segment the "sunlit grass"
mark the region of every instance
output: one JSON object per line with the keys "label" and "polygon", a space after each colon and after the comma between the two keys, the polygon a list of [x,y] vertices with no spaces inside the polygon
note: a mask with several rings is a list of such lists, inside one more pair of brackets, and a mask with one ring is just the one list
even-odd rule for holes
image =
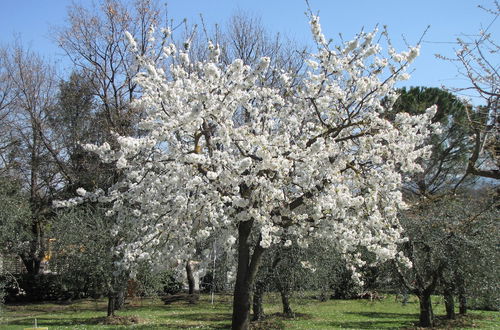
{"label": "sunlit grass", "polygon": [[[35,317],[39,327],[47,327],[51,329],[186,329],[190,328],[223,329],[230,327],[231,313],[231,297],[227,295],[217,295],[213,306],[210,302],[210,296],[202,295],[198,303],[193,305],[186,302],[180,302],[169,305],[165,305],[158,299],[131,299],[124,309],[116,312],[120,319],[117,323],[131,319],[138,323],[122,325],[109,325],[106,319],[106,300],[83,300],[66,305],[49,303],[5,306],[0,319],[0,329],[22,329],[26,327],[33,327]],[[322,302],[306,296],[294,299],[292,307],[297,316],[291,320],[280,316],[280,301],[277,295],[272,294],[267,296],[265,305],[266,319],[260,323],[252,324],[255,329],[334,329],[338,328],[359,329],[415,329],[414,324],[418,317],[418,303],[414,296],[404,307],[400,302],[396,302],[393,296],[389,296],[381,301],[357,300],[331,300]],[[451,324],[443,323],[442,328],[451,327],[458,329],[476,328],[493,329],[497,327],[500,313],[492,312],[471,311],[467,319],[460,319]],[[444,315],[443,302],[436,298],[434,308],[436,315]]]}

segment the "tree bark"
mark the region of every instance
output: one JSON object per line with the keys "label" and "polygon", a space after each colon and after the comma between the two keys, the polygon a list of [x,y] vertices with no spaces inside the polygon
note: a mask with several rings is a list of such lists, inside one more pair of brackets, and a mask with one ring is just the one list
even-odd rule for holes
{"label": "tree bark", "polygon": [[41,261],[40,259],[30,253],[29,255],[23,254],[20,255],[22,261],[25,267],[28,274],[33,275],[38,275],[40,271]]}
{"label": "tree bark", "polygon": [[[319,301],[324,302],[330,299],[330,294],[329,289],[327,285],[323,283],[323,284],[321,287],[319,297]],[[337,299],[341,299],[339,294],[337,293],[339,292],[334,292],[334,298]]]}
{"label": "tree bark", "polygon": [[467,300],[466,296],[464,292],[459,292],[459,297],[458,295],[459,301],[459,314],[461,315],[463,315],[467,314]]}
{"label": "tree bark", "polygon": [[457,283],[458,290],[459,310],[459,314],[464,316],[467,312],[467,301],[465,289],[465,284],[463,278],[460,276],[458,279],[458,285]]}
{"label": "tree bark", "polygon": [[261,281],[258,281],[255,286],[255,288],[253,298],[253,321],[258,321],[263,319],[265,314],[264,315],[263,303],[263,299],[265,288],[265,283]]}
{"label": "tree bark", "polygon": [[29,254],[22,259],[29,274],[34,275],[39,274],[41,262],[44,257],[43,234],[43,229],[40,219],[41,207],[43,203],[39,193],[39,177],[41,161],[39,153],[40,139],[40,131],[36,130],[39,126],[35,117],[33,117],[32,109],[28,111],[30,113],[32,128],[31,149],[30,170],[30,197],[29,202],[32,216],[31,221],[31,234],[32,236],[29,243]]}
{"label": "tree bark", "polygon": [[241,222],[238,227],[238,261],[236,281],[235,285],[233,303],[232,330],[247,330],[249,327],[249,320],[251,300],[251,291],[261,260],[262,255],[265,249],[260,246],[260,237],[256,244],[252,256],[250,250],[250,244],[249,240],[253,224],[253,220]]}
{"label": "tree bark", "polygon": [[125,303],[127,288],[127,281],[125,276],[122,274],[120,275],[113,275],[111,282],[109,286],[108,297],[108,316],[114,316],[114,311],[122,309]]}
{"label": "tree bark", "polygon": [[44,256],[43,232],[41,226],[43,225],[37,220],[33,218],[33,222],[31,226],[31,233],[33,236],[29,244],[29,251],[20,255],[22,261],[29,275],[37,275],[40,273],[41,263]]}
{"label": "tree bark", "polygon": [[432,327],[434,323],[431,299],[431,294],[428,292],[424,292],[418,295],[420,305],[420,309],[419,324],[422,327]]}
{"label": "tree bark", "polygon": [[194,294],[195,288],[195,280],[192,269],[191,262],[189,259],[186,263],[186,270],[188,285],[188,292],[190,295]]}
{"label": "tree bark", "polygon": [[115,308],[115,302],[116,298],[114,292],[110,290],[108,293],[108,301],[107,312],[107,316],[110,317],[114,316]]}
{"label": "tree bark", "polygon": [[294,317],[293,311],[290,305],[290,300],[289,302],[290,295],[290,291],[286,285],[285,286],[281,286],[280,291],[282,303],[283,310],[283,314],[287,317]]}
{"label": "tree bark", "polygon": [[282,304],[282,308],[284,316],[289,317],[294,317],[293,311],[290,305],[290,287],[286,284],[288,283],[284,283],[280,280],[286,281],[286,279],[281,279],[283,278],[276,277],[275,283],[280,293]]}
{"label": "tree bark", "polygon": [[444,298],[446,313],[446,318],[449,319],[455,319],[455,307],[454,300],[453,291],[448,289],[445,289],[444,294]]}
{"label": "tree bark", "polygon": [[126,288],[122,287],[120,289],[115,295],[114,309],[117,310],[121,310],[125,304],[125,294]]}

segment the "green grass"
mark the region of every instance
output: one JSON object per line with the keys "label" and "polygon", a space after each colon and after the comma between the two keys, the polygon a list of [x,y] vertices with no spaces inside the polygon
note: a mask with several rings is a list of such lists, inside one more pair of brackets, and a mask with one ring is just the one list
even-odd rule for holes
{"label": "green grass", "polygon": [[[182,302],[165,305],[160,300],[148,299],[139,299],[131,300],[125,309],[117,312],[119,318],[118,323],[134,318],[137,324],[121,325],[109,325],[105,317],[106,311],[106,300],[84,300],[65,305],[51,303],[20,305],[8,305],[3,308],[0,318],[0,329],[22,329],[26,327],[33,327],[35,317],[39,327],[47,327],[51,329],[184,329],[194,328],[215,329],[225,329],[230,326],[231,314],[231,296],[216,295],[215,304],[211,305],[209,296],[203,295],[195,306]],[[333,300],[322,302],[305,297],[295,299],[292,306],[297,316],[291,320],[280,316],[280,301],[276,295],[268,295],[265,304],[265,311],[268,316],[264,321],[251,325],[256,329],[336,329],[340,328],[355,329],[415,329],[414,324],[418,317],[418,304],[416,298],[412,297],[407,305],[403,306],[391,296],[381,301],[355,300]],[[439,320],[440,328],[467,329],[471,328],[500,329],[498,312],[471,311],[466,318],[460,318],[452,323]],[[434,309],[436,315],[444,315],[444,306],[441,300],[436,297]]]}

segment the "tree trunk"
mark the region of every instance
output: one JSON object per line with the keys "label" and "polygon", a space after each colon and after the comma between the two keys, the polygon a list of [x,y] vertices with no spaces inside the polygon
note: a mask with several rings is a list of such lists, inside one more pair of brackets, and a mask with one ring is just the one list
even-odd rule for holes
{"label": "tree trunk", "polygon": [[419,324],[422,327],[432,327],[434,322],[433,317],[432,305],[431,301],[431,297],[430,293],[425,292],[418,295],[420,305],[420,309]]}
{"label": "tree trunk", "polygon": [[263,319],[264,317],[263,303],[263,299],[265,288],[265,283],[261,281],[258,281],[255,286],[255,288],[253,298],[253,321],[258,321]]}
{"label": "tree trunk", "polygon": [[127,282],[126,278],[123,273],[119,275],[113,275],[111,282],[109,285],[108,298],[108,316],[114,316],[114,312],[123,308],[125,301],[127,289]]}
{"label": "tree trunk", "polygon": [[39,153],[39,149],[41,133],[38,129],[39,125],[34,116],[31,116],[32,132],[32,138],[30,166],[30,197],[29,201],[30,205],[30,210],[32,215],[31,220],[31,234],[32,236],[29,243],[29,251],[24,261],[28,274],[35,275],[39,274],[41,262],[44,257],[43,227],[41,221],[41,208],[43,204],[42,199],[39,195],[39,177],[41,161],[41,157]]}
{"label": "tree trunk", "polygon": [[38,275],[40,271],[41,261],[40,259],[35,256],[31,255],[31,253],[28,255],[24,254],[20,255],[22,261],[25,267],[28,274],[33,275]]}
{"label": "tree trunk", "polygon": [[116,298],[114,292],[110,290],[108,293],[108,299],[107,316],[109,317],[114,316],[115,308],[115,304]]}
{"label": "tree trunk", "polygon": [[266,250],[260,246],[261,239],[259,239],[254,249],[252,257],[250,254],[250,244],[249,240],[253,224],[253,220],[248,220],[250,221],[241,222],[238,227],[238,261],[236,281],[235,285],[233,301],[232,330],[247,330],[249,327],[249,321],[251,298],[251,291],[261,259],[263,252]]}
{"label": "tree trunk", "polygon": [[283,314],[287,317],[294,317],[294,315],[290,305],[290,300],[289,302],[290,295],[290,291],[286,286],[281,286],[280,291],[282,303],[283,310]]}
{"label": "tree trunk", "polygon": [[114,309],[117,310],[121,310],[123,307],[125,303],[125,294],[126,288],[121,287],[119,291],[117,292],[115,296]]}
{"label": "tree trunk", "polygon": [[[327,285],[322,285],[321,288],[319,296],[319,300],[322,302],[329,300],[330,296],[330,294],[329,289]],[[337,298],[338,293],[336,290],[335,295],[334,299],[335,298]]]}
{"label": "tree trunk", "polygon": [[464,315],[467,314],[467,300],[466,296],[464,292],[459,292],[459,297],[458,295],[459,303],[459,313],[460,315]]}
{"label": "tree trunk", "polygon": [[41,262],[44,257],[43,230],[42,232],[41,223],[34,218],[31,227],[31,233],[33,236],[29,244],[29,251],[20,255],[22,261],[29,275],[39,275],[41,267]]}
{"label": "tree trunk", "polygon": [[444,299],[446,311],[446,318],[449,319],[455,319],[455,307],[454,300],[453,291],[448,289],[445,289],[444,294]]}
{"label": "tree trunk", "polygon": [[467,301],[465,289],[465,285],[464,281],[462,277],[459,277],[457,282],[458,282],[458,290],[459,310],[459,314],[464,316],[467,312]]}
{"label": "tree trunk", "polygon": [[186,263],[186,270],[188,285],[188,292],[190,295],[194,294],[195,288],[195,281],[194,277],[190,260],[189,259]]}
{"label": "tree trunk", "polygon": [[[287,283],[283,283],[279,277],[276,277],[276,281],[275,282],[278,289],[280,293],[282,302],[283,314],[287,317],[294,317],[294,316],[290,303],[289,298],[290,300],[290,289]],[[286,281],[286,279],[283,280]]]}

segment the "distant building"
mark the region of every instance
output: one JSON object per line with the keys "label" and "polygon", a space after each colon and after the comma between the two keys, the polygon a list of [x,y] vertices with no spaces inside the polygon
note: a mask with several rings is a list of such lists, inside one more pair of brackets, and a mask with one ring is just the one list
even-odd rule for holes
{"label": "distant building", "polygon": [[18,255],[14,254],[10,254],[5,252],[0,252],[0,274],[4,274],[8,273],[13,274],[18,274],[25,273],[27,272],[25,267],[21,259]]}
{"label": "distant building", "polygon": [[[19,255],[6,252],[7,251],[0,251],[0,275],[8,273],[13,274],[21,274],[27,272],[26,268]],[[49,268],[49,262],[53,254],[52,247],[56,239],[52,238],[47,240],[47,250],[45,256],[41,262],[40,269],[41,274],[51,273],[51,270]]]}

